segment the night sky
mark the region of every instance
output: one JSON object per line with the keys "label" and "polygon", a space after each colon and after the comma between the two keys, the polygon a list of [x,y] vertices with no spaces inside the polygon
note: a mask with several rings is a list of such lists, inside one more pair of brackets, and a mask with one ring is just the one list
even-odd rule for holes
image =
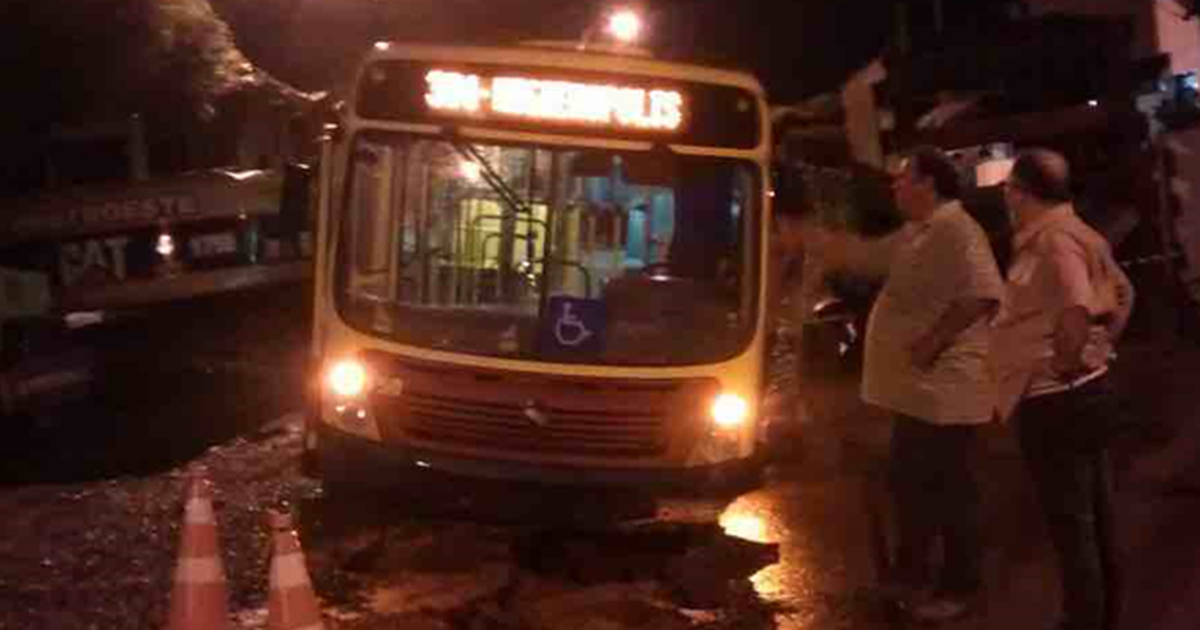
{"label": "night sky", "polygon": [[[575,39],[608,4],[592,0],[571,2],[540,0],[254,0],[211,0],[222,16],[232,25],[240,48],[257,64],[304,89],[329,89],[365,44],[385,32],[394,40],[506,43],[532,38]],[[884,48],[890,35],[891,0],[799,0],[768,2],[721,0],[661,0],[644,6],[651,22],[651,48],[664,55],[742,67],[754,71],[765,83],[773,101],[787,102],[835,89],[846,75]]]}

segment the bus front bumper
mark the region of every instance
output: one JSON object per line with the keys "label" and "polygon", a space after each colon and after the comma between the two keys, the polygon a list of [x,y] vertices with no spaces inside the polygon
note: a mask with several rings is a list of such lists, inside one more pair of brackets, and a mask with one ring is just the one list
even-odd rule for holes
{"label": "bus front bumper", "polygon": [[752,459],[733,460],[714,465],[674,468],[605,468],[534,464],[472,458],[436,453],[409,446],[383,444],[348,433],[318,422],[310,422],[309,430],[314,431],[317,445],[315,454],[319,475],[325,480],[348,486],[360,485],[377,488],[413,484],[448,483],[457,486],[522,485],[536,487],[579,488],[629,490],[656,497],[717,498],[735,495],[757,484],[761,463]]}

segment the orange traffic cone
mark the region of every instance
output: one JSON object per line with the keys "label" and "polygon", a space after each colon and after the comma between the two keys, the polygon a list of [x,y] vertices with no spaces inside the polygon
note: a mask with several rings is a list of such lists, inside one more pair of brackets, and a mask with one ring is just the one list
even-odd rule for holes
{"label": "orange traffic cone", "polygon": [[229,626],[226,580],[220,553],[211,487],[201,473],[193,477],[189,484],[185,506],[184,524],[171,601],[168,630],[226,630]]}
{"label": "orange traffic cone", "polygon": [[267,630],[324,630],[320,609],[313,590],[298,537],[294,530],[291,515],[270,509],[267,514],[268,526],[272,532],[273,544],[270,578],[269,608]]}

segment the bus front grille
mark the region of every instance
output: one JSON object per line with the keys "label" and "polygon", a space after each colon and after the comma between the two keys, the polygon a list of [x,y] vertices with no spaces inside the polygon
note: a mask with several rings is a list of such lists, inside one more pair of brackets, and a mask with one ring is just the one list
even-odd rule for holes
{"label": "bus front grille", "polygon": [[444,443],[455,443],[479,448],[538,453],[611,457],[646,457],[661,454],[666,448],[663,410],[617,413],[573,410],[531,405],[483,403],[414,393],[407,397],[409,412],[408,432],[421,439]]}
{"label": "bus front grille", "polygon": [[372,406],[379,418],[385,440],[400,441],[469,455],[551,463],[570,463],[583,458],[593,461],[644,461],[688,452],[702,429],[702,412],[716,384],[708,379],[638,381],[525,374],[427,365],[388,357],[385,364],[376,356],[371,370],[380,370],[403,383],[401,394],[393,396],[373,395]]}

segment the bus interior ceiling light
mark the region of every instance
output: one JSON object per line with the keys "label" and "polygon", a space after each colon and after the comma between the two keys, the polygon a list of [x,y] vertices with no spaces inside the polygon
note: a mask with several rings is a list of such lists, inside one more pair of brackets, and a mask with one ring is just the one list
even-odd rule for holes
{"label": "bus interior ceiling light", "polygon": [[480,165],[474,162],[463,160],[460,164],[459,168],[461,176],[472,182],[477,182],[481,180],[482,173]]}
{"label": "bus interior ceiling light", "polygon": [[346,359],[337,362],[333,365],[328,374],[327,383],[334,393],[345,398],[352,398],[360,395],[365,391],[367,382],[367,373],[365,367],[356,360]]}
{"label": "bus interior ceiling light", "polygon": [[749,405],[744,398],[736,394],[727,392],[721,394],[715,399],[711,409],[712,419],[719,428],[733,428],[742,425],[749,416]]}

